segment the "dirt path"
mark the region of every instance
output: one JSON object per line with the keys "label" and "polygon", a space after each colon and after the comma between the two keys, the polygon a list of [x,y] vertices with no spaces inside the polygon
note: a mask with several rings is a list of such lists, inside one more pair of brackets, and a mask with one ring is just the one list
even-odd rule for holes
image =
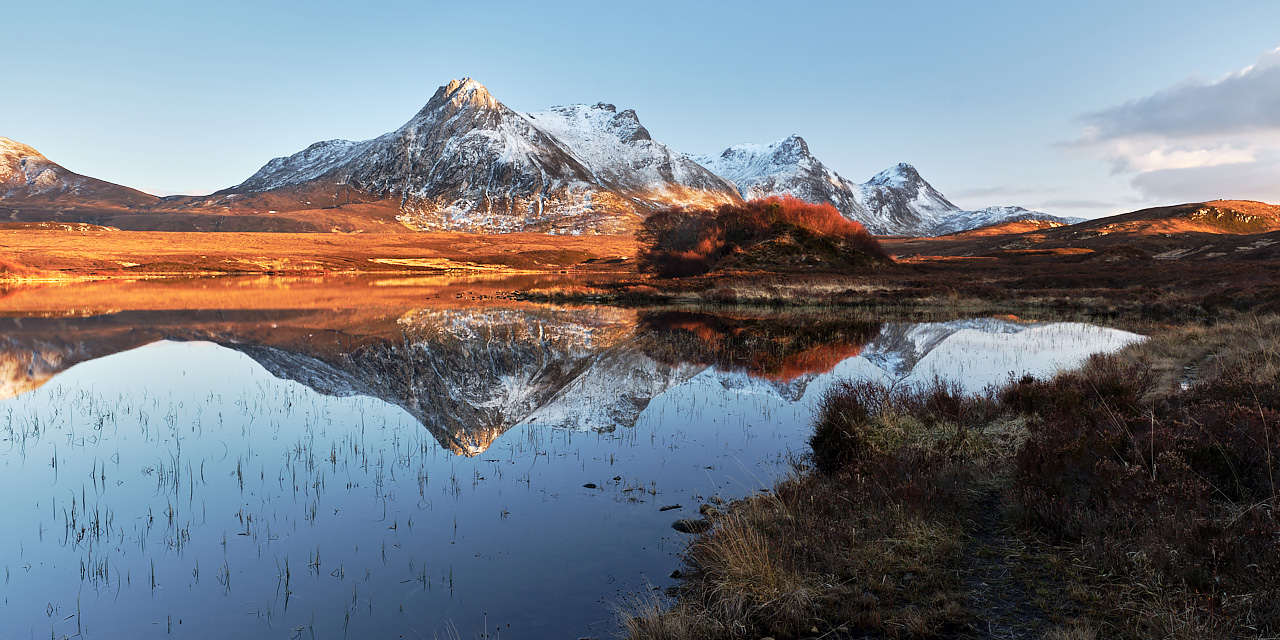
{"label": "dirt path", "polygon": [[1021,538],[1003,516],[1003,502],[999,491],[993,491],[980,500],[973,533],[963,553],[964,561],[961,576],[968,594],[968,605],[978,618],[970,637],[983,639],[1042,638],[1051,626],[1047,613],[1033,602],[1032,589],[1025,581],[1025,575],[1036,570],[1027,558],[1027,549]]}

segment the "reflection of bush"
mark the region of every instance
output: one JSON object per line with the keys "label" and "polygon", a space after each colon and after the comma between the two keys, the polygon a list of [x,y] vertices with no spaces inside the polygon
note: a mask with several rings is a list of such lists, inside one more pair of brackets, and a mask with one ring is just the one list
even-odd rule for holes
{"label": "reflection of bush", "polygon": [[711,211],[674,208],[658,211],[645,219],[639,236],[647,246],[640,254],[641,267],[665,277],[677,277],[702,274],[732,262],[751,268],[816,266],[846,269],[889,259],[878,243],[859,223],[846,219],[831,205],[811,204],[789,196],[750,201],[741,205],[723,205]]}
{"label": "reflection of bush", "polygon": [[777,381],[789,381],[806,374],[826,372],[845,359],[859,355],[865,344],[880,332],[880,323],[795,316],[752,318],[690,312],[655,312],[642,314],[639,320],[641,344],[648,355],[668,364],[691,363],[716,366],[730,370],[744,371],[750,375]]}

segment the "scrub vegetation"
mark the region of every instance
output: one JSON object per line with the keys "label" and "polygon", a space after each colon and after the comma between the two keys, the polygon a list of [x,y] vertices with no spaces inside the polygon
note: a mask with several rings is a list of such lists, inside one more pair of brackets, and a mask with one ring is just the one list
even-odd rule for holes
{"label": "scrub vegetation", "polygon": [[967,395],[943,383],[910,387],[851,381],[829,390],[815,419],[810,455],[770,492],[735,503],[687,549],[685,580],[663,600],[641,602],[622,617],[631,638],[729,638],[794,637],[1266,638],[1280,634],[1280,562],[1275,553],[1280,527],[1276,521],[1280,451],[1280,317],[1241,316],[1209,325],[1177,326],[1114,355],[1095,356],[1081,369],[1045,380],[1025,377],[983,394]]}
{"label": "scrub vegetation", "polygon": [[688,209],[677,207],[659,211],[646,218],[637,239],[646,246],[639,255],[641,269],[653,272],[663,277],[683,277],[732,268],[762,270],[793,270],[797,268],[836,270],[867,267],[888,261],[888,255],[862,225],[843,217],[832,205],[808,203],[793,197],[785,196],[749,201],[743,204],[726,204],[711,210]]}

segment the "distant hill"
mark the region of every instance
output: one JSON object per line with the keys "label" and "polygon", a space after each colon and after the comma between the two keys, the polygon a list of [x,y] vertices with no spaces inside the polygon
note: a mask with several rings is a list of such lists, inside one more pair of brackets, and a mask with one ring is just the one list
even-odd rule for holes
{"label": "distant hill", "polygon": [[1028,254],[1056,255],[1078,259],[1098,258],[1107,260],[1154,259],[1280,259],[1280,206],[1254,201],[1218,200],[1145,209],[1065,226],[1055,226],[1034,222],[1008,223],[935,238],[889,240],[885,249],[897,255],[984,256]]}
{"label": "distant hill", "polygon": [[159,198],[130,188],[75,173],[48,159],[33,147],[0,136],[0,218],[18,222],[61,221],[64,217],[76,222],[80,216],[117,212],[133,207],[149,206],[159,202]]}

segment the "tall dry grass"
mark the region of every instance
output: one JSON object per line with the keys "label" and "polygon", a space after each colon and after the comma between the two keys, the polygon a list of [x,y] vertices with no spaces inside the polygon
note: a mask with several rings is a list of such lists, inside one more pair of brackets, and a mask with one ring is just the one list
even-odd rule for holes
{"label": "tall dry grass", "polygon": [[[1113,637],[1163,639],[1280,637],[1280,353],[1280,316],[1247,316],[1210,325],[1168,327],[1153,339],[1050,379],[1023,378],[990,395],[974,397],[940,384],[911,387],[852,382],[836,386],[823,400],[812,439],[812,464],[779,483],[771,494],[743,500],[712,530],[689,545],[687,577],[672,600],[624,615],[631,638],[862,637],[980,637],[991,621],[1023,623],[1022,635],[1067,640]],[[1005,590],[961,579],[976,567],[1013,577]]]}

